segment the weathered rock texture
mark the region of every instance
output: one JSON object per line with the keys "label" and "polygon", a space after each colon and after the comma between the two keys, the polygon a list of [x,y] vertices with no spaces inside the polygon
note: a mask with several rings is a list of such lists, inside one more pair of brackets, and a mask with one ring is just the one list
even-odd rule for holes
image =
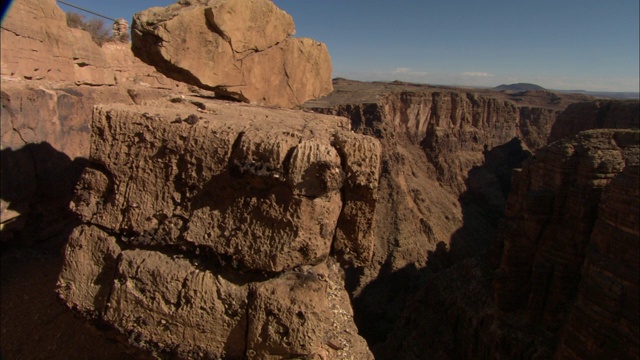
{"label": "weathered rock texture", "polygon": [[[633,358],[638,356],[637,321],[638,307],[638,235],[637,183],[622,190],[621,185],[632,185],[637,172],[640,153],[640,135],[637,130],[591,130],[583,132],[567,141],[557,142],[537,152],[535,161],[529,164],[515,177],[499,239],[504,243],[499,275],[496,281],[496,304],[500,309],[508,311],[521,310],[529,323],[538,324],[552,332],[558,331],[565,324],[568,313],[572,311],[572,322],[562,351],[580,358],[581,345],[606,357]],[[619,346],[610,344],[605,340],[610,336],[621,342]],[[590,324],[586,328],[576,329],[577,323]]]}
{"label": "weathered rock texture", "polygon": [[167,78],[152,67],[142,62],[133,56],[129,44],[117,43],[106,43],[102,48],[93,42],[89,33],[82,30],[68,27],[66,23],[66,15],[56,4],[55,0],[27,0],[13,3],[2,23],[0,34],[1,40],[1,76],[9,78],[93,85],[115,85],[135,82],[155,87],[173,88],[185,87],[177,82]]}
{"label": "weathered rock texture", "polygon": [[[279,358],[290,355],[332,358],[370,358],[365,342],[357,335],[339,266],[328,259],[335,242],[337,260],[345,264],[367,264],[371,256],[381,148],[375,138],[351,133],[348,119],[300,112],[267,109],[247,105],[201,102],[196,112],[189,96],[156,103],[154,107],[116,105],[96,107],[92,123],[91,164],[81,176],[71,208],[85,223],[73,233],[66,251],[59,292],[68,305],[91,317],[97,317],[111,324],[142,346],[157,351],[171,351],[183,357]],[[354,231],[352,221],[363,223]],[[362,221],[353,209],[362,210]]]}
{"label": "weathered rock texture", "polygon": [[[357,100],[342,98],[339,92],[319,101],[312,101],[305,105],[319,112],[337,114],[351,118],[356,129],[372,132],[377,136],[387,138],[402,135],[413,145],[420,144],[435,172],[437,181],[458,195],[466,190],[465,182],[471,169],[484,163],[484,151],[506,143],[517,136],[530,149],[535,149],[547,144],[548,137],[557,118],[568,104],[583,99],[546,92],[518,93],[517,97],[489,92],[463,92],[457,89],[437,88],[399,83],[389,85],[375,92],[362,94],[356,82],[338,81],[336,86],[345,93],[351,93]],[[384,122],[384,130],[376,124]]]}
{"label": "weathered rock texture", "polygon": [[[488,247],[492,239],[491,223],[488,219],[473,220],[487,211],[466,201],[461,203],[457,191],[469,193],[467,181],[474,166],[478,168],[485,163],[488,151],[484,145],[489,149],[510,141],[517,133],[517,108],[513,103],[489,97],[438,89],[431,92],[402,85],[396,90],[393,84],[379,93],[362,94],[337,81],[338,91],[328,98],[305,104],[317,111],[350,117],[355,131],[376,136],[382,143],[382,168],[378,203],[375,212],[376,234],[372,263],[363,270],[348,271],[352,288],[357,324],[371,345],[382,343],[392,330],[403,310],[407,296],[418,290],[426,271],[439,271],[449,266],[452,261],[477,254]],[[500,208],[504,203],[504,195],[497,177],[497,165],[491,170],[486,167],[475,171],[471,185],[474,191],[481,193],[486,186],[487,205]],[[440,144],[433,126],[437,121],[443,126],[442,137],[449,138],[450,148]],[[506,156],[497,158],[494,162],[513,167]],[[452,112],[451,101],[469,104]],[[469,98],[477,98],[478,106],[474,113]],[[514,144],[520,153],[526,152],[526,145]],[[426,150],[427,136],[431,136],[434,144]],[[504,119],[499,116],[503,110],[513,116]],[[353,93],[344,99],[332,99],[348,92]],[[544,109],[537,113],[552,114],[557,111]],[[501,106],[497,113],[492,113],[497,103]],[[455,139],[469,133],[465,141]],[[348,103],[355,98],[364,102]],[[477,123],[471,122],[474,115]]]}
{"label": "weathered rock texture", "polygon": [[21,77],[27,79],[57,81],[74,81],[84,84],[115,84],[114,72],[109,68],[107,60],[100,47],[93,42],[88,32],[67,27],[65,14],[56,4],[54,0],[40,0],[36,1],[23,1],[14,3],[2,24],[1,39],[2,46],[1,63],[2,75]]}
{"label": "weathered rock texture", "polygon": [[640,278],[638,267],[640,260],[638,243],[640,222],[639,166],[630,161],[622,171],[615,176],[604,190],[598,209],[598,218],[595,223],[581,273],[581,278],[575,302],[570,312],[557,353],[558,357],[578,359],[592,357],[628,359],[638,358],[640,354],[639,336]]}
{"label": "weathered rock texture", "polygon": [[638,341],[638,279],[640,259],[638,253],[638,163],[640,159],[640,133],[636,130],[591,130],[540,149],[514,177],[505,218],[499,228],[499,239],[503,241],[499,271],[495,273],[489,258],[481,256],[453,266],[428,278],[424,287],[410,301],[386,342],[375,348],[377,357],[384,359],[460,358],[607,358],[636,359],[640,348]]}
{"label": "weathered rock texture", "polygon": [[258,104],[291,107],[302,104],[306,100],[326,95],[332,91],[331,74],[331,61],[325,45],[308,38],[291,38],[295,31],[292,17],[278,8],[269,0],[200,0],[196,1],[181,1],[164,8],[151,8],[135,15],[132,27],[133,52],[142,60],[154,66],[169,77],[244,101]]}
{"label": "weathered rock texture", "polygon": [[12,5],[2,24],[1,35],[2,113],[0,120],[2,158],[0,216],[2,239],[6,239],[25,229],[23,239],[32,242],[49,237],[69,224],[67,205],[76,182],[89,154],[89,124],[93,105],[104,101],[131,104],[163,96],[168,90],[185,91],[187,86],[167,78],[133,56],[128,43],[107,43],[101,48],[93,42],[87,32],[67,27],[65,14],[52,0],[26,0]]}
{"label": "weathered rock texture", "polygon": [[63,86],[56,88],[35,85],[29,86],[19,82],[6,81],[2,83],[2,104],[0,120],[2,167],[0,171],[1,188],[0,213],[3,241],[25,227],[27,234],[23,237],[32,242],[50,236],[68,224],[69,219],[63,219],[59,216],[65,213],[75,185],[85,162],[82,158],[89,155],[89,135],[88,121],[91,115],[91,102],[105,96],[125,102],[130,99],[125,92],[92,88],[77,89],[73,86]]}
{"label": "weathered rock texture", "polygon": [[170,94],[168,90],[133,84],[123,87],[87,87],[61,83],[30,82],[3,80],[1,94],[2,104],[0,122],[0,139],[2,166],[0,171],[1,189],[0,215],[2,226],[2,237],[4,241],[23,229],[27,232],[22,237],[30,242],[46,238],[66,226],[69,222],[67,209],[76,183],[89,155],[90,135],[89,125],[93,105],[106,99],[123,104],[144,103]]}
{"label": "weathered rock texture", "polygon": [[[494,95],[486,92],[466,93],[454,90],[399,83],[366,85],[338,78],[335,83],[337,91],[328,97],[305,105],[317,111],[350,117],[355,131],[375,135],[382,143],[383,163],[375,217],[377,226],[373,262],[362,270],[347,272],[353,298],[356,322],[376,355],[385,358],[429,358],[438,354],[452,358],[469,357],[531,357],[540,349],[538,356],[551,356],[556,346],[559,329],[538,333],[539,323],[523,319],[522,310],[509,310],[517,315],[500,316],[493,297],[493,281],[495,268],[487,258],[478,256],[490,248],[511,187],[511,173],[548,141],[552,128],[561,128],[577,107],[564,107],[583,98],[545,92]],[[625,109],[610,114],[612,123],[634,123],[624,117],[632,112],[638,101],[619,105]],[[536,296],[546,296],[543,288],[536,288]],[[535,251],[528,249],[521,254],[532,255]],[[546,172],[537,176],[555,178]],[[460,265],[461,259],[475,258]],[[549,210],[541,204],[540,211]]]}
{"label": "weathered rock texture", "polygon": [[605,100],[582,102],[570,105],[558,118],[549,134],[549,143],[561,139],[565,137],[574,135],[581,131],[593,129],[601,129],[605,128],[614,129],[638,128],[640,121],[640,103],[636,100],[621,101]]}

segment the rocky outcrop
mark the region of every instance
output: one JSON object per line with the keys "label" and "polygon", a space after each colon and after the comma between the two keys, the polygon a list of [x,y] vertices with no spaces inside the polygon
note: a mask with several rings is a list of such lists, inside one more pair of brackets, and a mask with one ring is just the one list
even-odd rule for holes
{"label": "rocky outcrop", "polygon": [[386,341],[373,348],[378,359],[466,358],[490,359],[497,358],[563,358],[580,359],[596,357],[626,359],[637,358],[640,347],[638,341],[638,219],[638,163],[640,159],[640,135],[637,130],[591,130],[542,148],[516,173],[508,200],[506,216],[499,228],[499,240],[504,241],[500,254],[501,264],[497,272],[492,267],[491,257],[479,256],[466,260],[427,278],[421,290],[411,297]]}
{"label": "rocky outcrop", "polygon": [[2,75],[35,80],[62,81],[68,82],[73,81],[80,84],[101,85],[115,85],[115,77],[101,48],[93,42],[89,33],[85,31],[66,27],[66,15],[56,4],[54,0],[38,0],[36,1],[22,1],[13,5],[2,23],[2,29],[0,33],[2,48],[1,60]]}
{"label": "rocky outcrop", "polygon": [[609,100],[597,100],[599,101],[582,102],[570,105],[564,112],[559,115],[550,132],[548,142],[550,143],[575,134],[584,130],[608,128],[613,129],[638,128],[640,121],[640,103],[636,100],[619,101]]}
{"label": "rocky outcrop", "polygon": [[133,52],[142,60],[154,66],[169,77],[240,100],[257,104],[291,107],[302,104],[306,100],[323,96],[331,92],[331,63],[326,46],[311,39],[290,37],[296,31],[291,16],[278,8],[269,0],[239,1],[201,0],[197,1],[181,1],[164,8],[151,8],[135,15],[132,28]]}
{"label": "rocky outcrop", "polygon": [[97,88],[77,88],[73,86],[47,87],[10,81],[2,81],[2,111],[0,119],[2,169],[0,176],[2,185],[0,205],[0,213],[3,242],[25,228],[24,241],[34,242],[49,237],[69,224],[67,208],[75,185],[89,154],[89,124],[92,102],[105,97],[126,103],[131,100],[124,90]]}
{"label": "rocky outcrop", "polygon": [[640,197],[638,185],[640,181],[638,164],[629,161],[622,172],[617,174],[603,191],[598,209],[598,216],[593,229],[589,245],[585,252],[586,258],[581,270],[581,278],[575,302],[569,313],[567,323],[563,330],[557,356],[562,358],[577,359],[590,357],[632,359],[640,357],[640,337],[639,324],[640,274],[637,267],[640,262],[638,241],[640,225],[639,221]]}
{"label": "rocky outcrop", "polygon": [[[347,119],[218,102],[200,102],[196,108],[189,97],[179,97],[147,107],[120,106],[96,107],[92,124],[91,164],[81,177],[71,207],[84,223],[70,238],[59,283],[59,293],[69,305],[89,317],[97,317],[109,323],[143,347],[160,351],[171,351],[182,357],[230,357],[267,358],[287,355],[309,356],[315,354],[328,358],[366,358],[371,356],[362,338],[357,335],[340,268],[329,256],[334,245],[338,261],[346,264],[365,265],[371,257],[380,155],[380,146],[374,138],[351,133]],[[363,224],[354,231],[351,220],[358,221],[354,208],[363,212]]]}
{"label": "rocky outcrop", "polygon": [[144,103],[167,95],[169,91],[142,85],[130,84],[126,87],[79,87],[71,84],[15,81],[4,79],[2,86],[2,113],[0,117],[2,169],[0,176],[2,186],[0,208],[3,241],[12,237],[25,228],[24,241],[33,242],[48,238],[69,224],[70,219],[67,209],[75,186],[89,156],[90,138],[89,126],[93,105],[106,99],[125,104]]}
{"label": "rocky outcrop", "polygon": [[316,111],[342,115],[353,119],[355,128],[361,128],[365,131],[373,131],[376,122],[385,122],[387,127],[386,134],[381,133],[381,127],[377,126],[377,136],[397,136],[401,134],[414,144],[420,144],[435,170],[436,179],[444,186],[450,188],[457,194],[461,194],[466,188],[465,182],[471,169],[484,163],[483,152],[508,142],[515,137],[520,138],[528,148],[535,149],[546,144],[552,126],[560,111],[550,107],[520,106],[510,100],[505,100],[489,95],[433,90],[435,91],[406,91],[392,92],[382,95],[373,103],[338,105],[328,109],[312,106]]}
{"label": "rocky outcrop", "polygon": [[[559,353],[581,359],[584,349],[591,349],[589,354],[600,353],[603,357],[632,358],[638,355],[637,326],[632,319],[637,319],[638,305],[636,300],[623,301],[619,299],[637,299],[638,252],[637,211],[637,170],[640,154],[639,144],[640,138],[637,130],[591,130],[538,150],[535,160],[531,162],[515,177],[499,239],[504,245],[495,290],[496,305],[503,311],[518,311],[529,322],[558,334],[570,317]],[[626,346],[620,346],[607,342],[607,338],[615,338]]]}
{"label": "rocky outcrop", "polygon": [[83,30],[68,27],[65,14],[53,0],[26,0],[11,6],[4,21],[0,32],[1,42],[1,74],[4,79],[42,80],[49,82],[60,82],[96,86],[107,85],[138,84],[158,88],[186,90],[186,86],[159,73],[151,66],[134,57],[129,43],[108,42],[100,46],[93,42],[89,33]]}
{"label": "rocky outcrop", "polygon": [[[102,48],[95,44],[87,32],[67,27],[65,14],[53,0],[28,0],[12,5],[1,28],[2,115],[0,120],[2,160],[2,191],[0,203],[0,222],[3,242],[25,228],[24,241],[32,242],[47,238],[66,227],[70,220],[66,210],[76,182],[89,154],[89,123],[93,105],[105,101],[124,103],[139,103],[151,98],[161,97],[167,89],[184,91],[186,86],[164,76],[134,57],[127,43],[106,43]],[[125,85],[125,88],[111,85]]]}

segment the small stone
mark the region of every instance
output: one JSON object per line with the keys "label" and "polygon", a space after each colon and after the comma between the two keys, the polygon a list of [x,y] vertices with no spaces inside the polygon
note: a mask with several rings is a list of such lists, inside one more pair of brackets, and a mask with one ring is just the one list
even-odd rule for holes
{"label": "small stone", "polygon": [[197,115],[193,114],[190,115],[183,121],[190,125],[194,125],[199,121],[199,117]]}

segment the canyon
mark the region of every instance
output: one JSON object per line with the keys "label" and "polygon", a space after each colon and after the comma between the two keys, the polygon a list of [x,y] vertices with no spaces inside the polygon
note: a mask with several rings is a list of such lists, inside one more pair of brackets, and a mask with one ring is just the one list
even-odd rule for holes
{"label": "canyon", "polygon": [[[94,45],[86,32],[65,27],[64,14],[51,0],[30,0],[14,4],[2,26],[2,189],[0,209],[2,228],[2,358],[68,357],[116,358],[383,359],[468,358],[637,358],[640,354],[639,307],[640,101],[611,100],[545,90],[511,91],[330,79],[331,65],[326,46],[313,40],[293,38],[293,20],[269,1],[186,1],[136,14],[131,44]],[[170,47],[172,35],[199,33],[191,39],[211,43],[217,55],[203,54],[184,59],[194,46]],[[235,20],[258,15],[265,16],[245,29],[232,26]],[[259,64],[283,64],[276,73]],[[205,64],[192,60],[205,57],[217,62]]]}

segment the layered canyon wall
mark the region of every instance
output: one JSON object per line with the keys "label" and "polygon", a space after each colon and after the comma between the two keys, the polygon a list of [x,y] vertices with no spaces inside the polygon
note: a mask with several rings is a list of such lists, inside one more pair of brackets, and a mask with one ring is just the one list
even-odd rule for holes
{"label": "layered canyon wall", "polygon": [[[574,255],[571,272],[566,255],[553,257],[557,264],[539,268],[559,267],[564,270],[550,270],[559,277],[573,282],[555,287],[560,295],[548,292],[547,282],[540,280],[513,279],[513,284],[521,284],[519,289],[505,289],[502,298],[498,295],[504,280],[497,269],[499,261],[514,263],[511,273],[517,273],[516,269],[532,269],[522,257],[538,253],[535,247],[516,247],[522,256],[502,256],[502,242],[526,232],[529,227],[519,227],[501,219],[509,196],[509,204],[519,197],[518,180],[512,186],[511,170],[521,168],[534,153],[536,158],[551,152],[541,145],[559,137],[560,129],[571,129],[586,109],[597,109],[596,114],[614,127],[638,128],[638,102],[600,101],[594,102],[556,97],[546,106],[536,106],[488,96],[432,89],[420,91],[402,89],[386,92],[362,103],[329,103],[311,102],[309,106],[320,112],[338,114],[351,118],[354,130],[379,137],[383,146],[383,164],[378,209],[378,227],[374,262],[364,270],[351,272],[356,320],[378,358],[422,358],[436,354],[448,357],[530,357],[535,355],[545,357],[568,352],[557,346],[559,334],[576,330],[567,323],[567,315],[577,295],[583,256],[579,256],[582,247],[567,239],[548,240]],[[523,298],[539,311],[547,305],[559,313],[550,329],[540,330],[540,315],[523,316],[520,310],[504,308],[502,301],[510,296]],[[615,175],[605,174],[612,166],[602,166],[602,170],[587,170],[585,166],[565,170],[564,175],[584,171],[586,177],[609,179]],[[543,159],[535,159],[537,177],[555,179],[559,176],[551,173],[555,167]],[[591,221],[595,220],[593,199],[586,195],[569,203],[589,209],[584,215]],[[612,148],[599,155],[604,164],[617,158]],[[586,121],[579,130],[603,127],[605,122]],[[577,331],[570,342],[588,342],[585,332]],[[606,330],[617,326],[604,316],[598,319]],[[345,99],[350,85],[339,83],[335,86]],[[589,236],[592,225],[580,225],[584,236]],[[552,203],[544,203],[534,208],[547,212]],[[632,136],[626,140],[625,147],[638,146]],[[568,105],[567,110],[557,109],[558,102]],[[572,162],[557,154],[557,162]],[[637,292],[632,286],[623,291],[630,294]],[[565,224],[569,220],[562,218],[557,224]],[[638,273],[630,267],[626,274]],[[619,326],[616,331],[630,333]],[[533,214],[521,215],[530,220]],[[614,166],[613,174],[622,169]],[[544,196],[533,191],[531,196]],[[589,149],[597,145],[582,145]],[[632,302],[629,309],[638,308]],[[436,308],[446,310],[433,313]],[[626,316],[633,317],[633,309]]]}
{"label": "layered canyon wall", "polygon": [[[249,102],[291,106],[328,92],[326,48],[314,41],[291,39],[292,23],[277,31],[279,44],[255,44],[257,27],[244,30],[252,40],[246,44],[224,16],[212,18],[213,10],[223,6],[214,1],[185,2],[137,16],[137,54],[159,69],[137,60],[123,44],[94,45],[87,34],[65,27],[62,13],[51,0],[16,3],[2,26],[2,233],[35,242],[71,232],[57,289],[67,304],[91,320],[120,334],[118,341],[168,356],[265,358],[314,353],[327,357],[370,358],[369,346],[379,358],[405,358],[586,357],[590,355],[637,358],[638,313],[637,192],[637,131],[591,131],[566,141],[566,137],[591,128],[638,128],[638,102],[598,101],[544,91],[513,93],[437,88],[400,83],[363,85],[386,90],[361,94],[339,79],[331,96],[303,107],[348,118],[323,117],[298,110],[278,110],[206,99],[218,94]],[[171,42],[164,26],[189,34],[191,24],[206,32],[202,39],[218,44],[229,59],[215,68],[233,67],[232,79],[263,84],[252,90],[219,79],[183,59],[189,48],[156,48],[151,38]],[[259,66],[236,72],[238,63],[266,63],[282,59],[284,75]],[[259,1],[224,3],[248,17],[248,4],[269,6]],[[286,67],[302,60],[318,71]],[[164,75],[214,91],[197,90]],[[104,101],[121,105],[100,106],[92,115],[94,105]],[[287,17],[269,7],[272,16]],[[308,56],[294,57],[302,47]]]}

